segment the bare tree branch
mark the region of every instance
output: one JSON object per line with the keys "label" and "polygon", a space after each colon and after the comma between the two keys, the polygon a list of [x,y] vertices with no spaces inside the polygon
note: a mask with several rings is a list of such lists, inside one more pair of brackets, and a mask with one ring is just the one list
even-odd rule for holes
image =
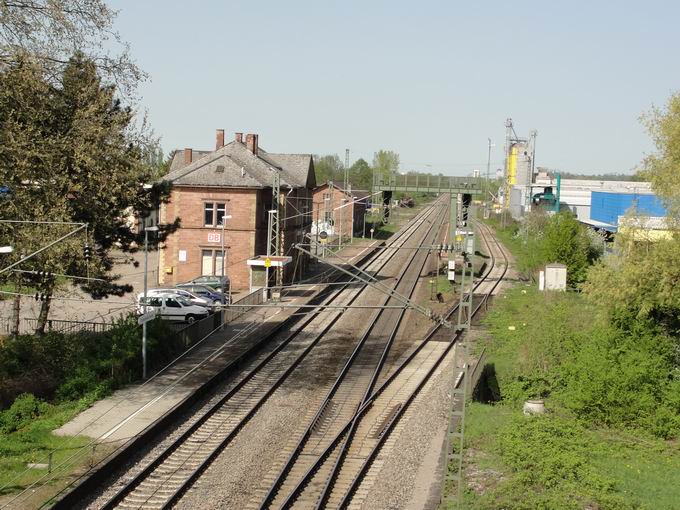
{"label": "bare tree branch", "polygon": [[[0,70],[21,55],[27,55],[39,62],[47,69],[50,76],[58,77],[71,56],[76,52],[81,52],[89,57],[97,66],[100,73],[105,80],[115,84],[122,95],[132,101],[138,83],[148,77],[135,63],[130,56],[128,46],[114,29],[113,24],[117,12],[109,8],[103,0],[0,0]],[[116,54],[106,49],[112,46],[119,48]]]}

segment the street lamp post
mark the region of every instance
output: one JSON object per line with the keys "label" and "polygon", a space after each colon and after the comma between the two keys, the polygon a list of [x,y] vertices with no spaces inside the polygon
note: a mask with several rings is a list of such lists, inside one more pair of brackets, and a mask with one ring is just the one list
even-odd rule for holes
{"label": "street lamp post", "polygon": [[[15,290],[17,294],[14,296],[13,319],[13,326],[12,335],[19,335],[20,321],[20,305],[21,293],[22,273],[18,272],[16,274],[16,281],[17,281]],[[0,254],[9,254],[14,251],[14,247],[9,245],[5,246],[0,246]]]}
{"label": "street lamp post", "polygon": [[[159,230],[157,226],[146,227],[145,225],[144,232],[144,282],[143,301],[144,305],[142,309],[146,314],[147,307],[148,275],[148,232],[156,232]],[[143,379],[147,380],[147,322],[145,321],[142,325],[142,351],[143,373]]]}

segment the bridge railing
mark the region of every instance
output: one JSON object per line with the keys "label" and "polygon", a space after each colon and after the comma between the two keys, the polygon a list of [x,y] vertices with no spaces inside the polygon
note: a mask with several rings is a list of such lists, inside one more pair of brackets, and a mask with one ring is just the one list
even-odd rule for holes
{"label": "bridge railing", "polygon": [[374,189],[387,188],[435,189],[444,192],[450,189],[468,189],[479,192],[482,188],[482,179],[478,177],[470,177],[448,176],[416,173],[406,174],[398,174],[394,173],[387,176],[376,173],[373,180]]}

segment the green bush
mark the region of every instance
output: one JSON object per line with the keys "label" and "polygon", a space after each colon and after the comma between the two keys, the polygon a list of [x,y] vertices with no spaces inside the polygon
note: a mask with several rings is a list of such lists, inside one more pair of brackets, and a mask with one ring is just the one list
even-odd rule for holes
{"label": "green bush", "polygon": [[586,430],[572,420],[568,420],[554,416],[515,417],[502,428],[495,443],[495,450],[502,458],[505,465],[515,474],[502,488],[500,501],[496,499],[496,508],[510,508],[581,509],[585,507],[624,509],[632,507],[616,493],[614,480],[601,475],[590,460],[595,442],[589,441]]}
{"label": "green bush", "polygon": [[[18,394],[30,392],[40,398],[62,402],[79,399],[86,394],[105,395],[118,386],[134,381],[141,376],[141,331],[134,316],[119,320],[111,330],[101,333],[62,334],[49,332],[42,336],[25,335],[7,338],[0,347],[0,408],[9,406]],[[157,319],[148,325],[148,348],[149,358],[154,363],[151,368],[160,367],[178,355],[185,347],[165,322]]]}
{"label": "green bush", "polygon": [[59,386],[56,392],[56,399],[60,401],[77,400],[87,393],[92,391],[98,386],[98,378],[96,373],[89,367],[85,366],[81,366],[76,369],[75,374],[71,376],[63,383]]}
{"label": "green bush", "polygon": [[22,394],[16,398],[10,408],[0,413],[0,420],[2,432],[7,434],[21,429],[46,412],[48,405],[31,394]]}
{"label": "green bush", "polygon": [[501,398],[505,403],[517,406],[529,398],[549,398],[551,405],[565,408],[585,424],[639,429],[663,438],[677,437],[680,432],[680,375],[676,367],[676,340],[666,335],[652,324],[639,322],[628,323],[626,329],[612,324],[579,294],[542,293],[533,288],[521,287],[513,290],[497,303],[486,319],[492,334],[489,362],[494,363]]}
{"label": "green bush", "polygon": [[624,331],[611,327],[597,328],[591,331],[588,341],[583,342],[564,363],[561,370],[565,378],[565,385],[557,394],[558,399],[579,418],[593,424],[644,429],[659,437],[665,438],[676,437],[680,432],[680,409],[676,395],[678,383],[672,379],[674,350],[674,341],[656,330],[652,325],[643,328],[640,324],[635,332]]}

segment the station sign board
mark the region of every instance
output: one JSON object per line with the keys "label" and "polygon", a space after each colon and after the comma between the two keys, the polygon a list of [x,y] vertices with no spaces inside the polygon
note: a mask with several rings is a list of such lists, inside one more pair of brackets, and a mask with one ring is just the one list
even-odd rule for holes
{"label": "station sign board", "polygon": [[452,282],[456,281],[455,280],[455,260],[449,260],[448,263],[448,280]]}
{"label": "station sign board", "polygon": [[156,317],[156,312],[155,310],[151,310],[138,317],[138,325],[142,325],[152,320]]}

